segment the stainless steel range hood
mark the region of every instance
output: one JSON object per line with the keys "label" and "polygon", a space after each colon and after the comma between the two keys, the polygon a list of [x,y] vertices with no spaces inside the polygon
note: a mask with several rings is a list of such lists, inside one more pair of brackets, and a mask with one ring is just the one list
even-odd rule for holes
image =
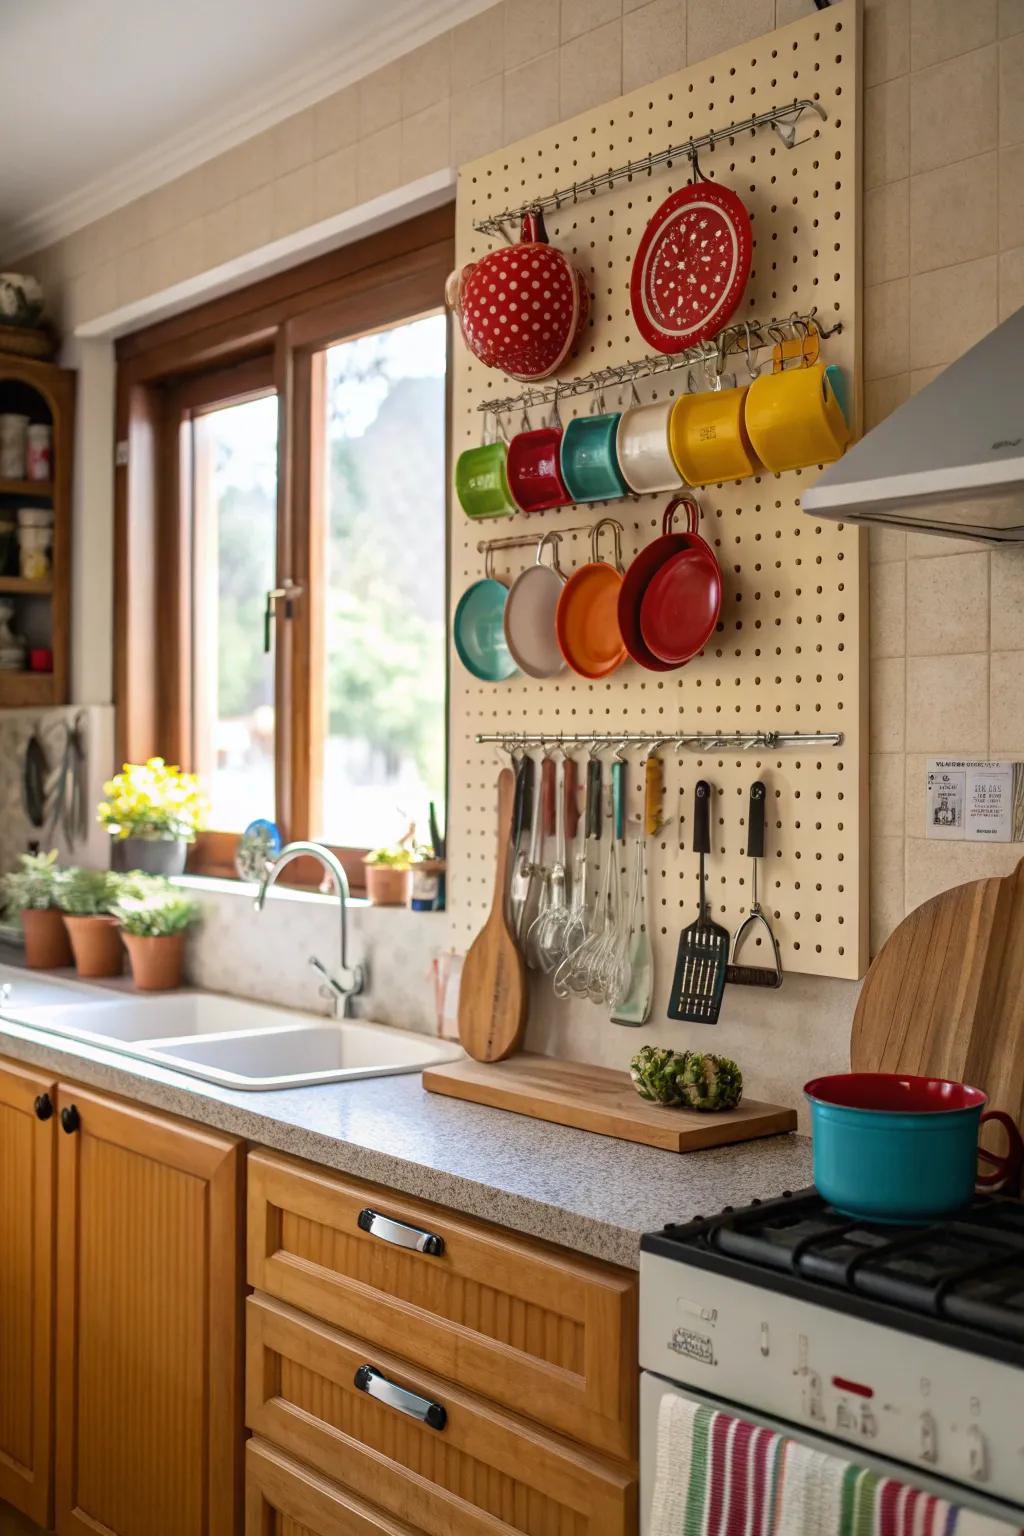
{"label": "stainless steel range hood", "polygon": [[827,467],[818,481],[802,498],[803,510],[814,517],[903,528],[994,543],[1024,542],[1024,308],[1020,309],[853,446],[842,459]]}

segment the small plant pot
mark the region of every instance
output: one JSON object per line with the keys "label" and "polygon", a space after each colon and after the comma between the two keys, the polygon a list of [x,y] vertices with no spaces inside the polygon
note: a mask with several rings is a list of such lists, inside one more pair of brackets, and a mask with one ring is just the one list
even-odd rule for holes
{"label": "small plant pot", "polygon": [[121,975],[123,967],[123,950],[119,925],[114,917],[106,914],[85,916],[65,914],[64,918],[70,939],[77,971],[80,977],[97,978]]}
{"label": "small plant pot", "polygon": [[26,960],[29,969],[49,970],[70,967],[73,963],[72,951],[63,913],[56,908],[37,910],[23,910],[21,917],[25,942]]}
{"label": "small plant pot", "polygon": [[175,989],[182,984],[186,934],[181,932],[162,936],[144,936],[122,933],[122,938],[128,953],[135,988],[144,991],[162,991]]}
{"label": "small plant pot", "polygon": [[135,837],[129,837],[122,839],[113,839],[111,845],[111,869],[118,873],[141,871],[148,874],[170,877],[182,874],[185,869],[187,854],[187,844],[182,840]]}
{"label": "small plant pot", "polygon": [[371,904],[377,906],[407,906],[411,899],[413,874],[411,868],[398,868],[393,866],[365,864],[367,895]]}

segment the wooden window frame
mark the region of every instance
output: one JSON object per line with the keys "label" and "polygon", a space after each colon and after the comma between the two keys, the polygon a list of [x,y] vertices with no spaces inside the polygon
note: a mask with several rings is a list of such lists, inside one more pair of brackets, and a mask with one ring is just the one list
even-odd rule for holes
{"label": "wooden window frame", "polygon": [[[124,337],[117,344],[117,465],[115,484],[115,699],[118,760],[142,760],[155,753],[192,766],[189,534],[182,515],[183,419],[274,390],[278,399],[278,580],[291,579],[301,590],[290,621],[279,611],[275,624],[277,818],[286,839],[310,837],[321,808],[323,655],[315,564],[321,529],[313,525],[322,507],[321,471],[326,349],[334,343],[435,311],[443,300],[445,278],[454,265],[454,206],[450,204]],[[213,830],[201,836],[190,854],[189,869],[233,878],[236,835]],[[363,849],[336,848],[355,893],[364,890]],[[313,861],[298,861],[287,871],[293,883],[317,885],[323,872]]]}

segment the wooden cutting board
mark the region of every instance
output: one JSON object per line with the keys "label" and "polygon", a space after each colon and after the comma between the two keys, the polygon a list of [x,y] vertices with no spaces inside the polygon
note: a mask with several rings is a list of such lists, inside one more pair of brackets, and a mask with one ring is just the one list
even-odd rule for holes
{"label": "wooden cutting board", "polygon": [[900,1071],[951,1078],[981,1088],[989,1094],[991,1108],[1005,1110],[1019,1125],[1024,1123],[1024,859],[1011,875],[974,881],[945,891],[913,911],[894,931],[871,965],[858,1001],[852,1031],[851,1066],[858,1071]]}
{"label": "wooden cutting board", "polygon": [[676,1152],[687,1152],[794,1130],[798,1121],[794,1110],[745,1098],[736,1110],[712,1113],[666,1108],[640,1099],[627,1072],[524,1053],[506,1061],[488,1063],[466,1060],[424,1070],[423,1084],[430,1091],[543,1120]]}

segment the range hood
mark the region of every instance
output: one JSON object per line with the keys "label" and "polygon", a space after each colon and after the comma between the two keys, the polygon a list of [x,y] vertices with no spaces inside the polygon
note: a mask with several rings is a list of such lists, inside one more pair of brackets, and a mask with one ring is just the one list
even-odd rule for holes
{"label": "range hood", "polygon": [[871,431],[825,471],[801,499],[804,511],[815,517],[916,530],[992,543],[1024,542],[1024,308],[1020,309]]}

